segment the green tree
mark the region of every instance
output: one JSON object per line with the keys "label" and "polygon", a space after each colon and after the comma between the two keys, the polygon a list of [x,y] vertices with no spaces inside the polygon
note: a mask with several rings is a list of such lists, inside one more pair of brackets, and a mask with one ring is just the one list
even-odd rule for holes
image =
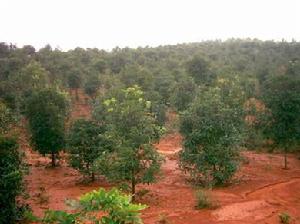
{"label": "green tree", "polygon": [[[184,112],[181,118],[181,123],[180,130],[184,137],[184,148],[180,154],[180,159],[181,167],[190,172],[191,176],[194,180],[203,184],[218,185],[225,183],[233,176],[238,167],[238,158],[239,156],[237,148],[241,140],[243,128],[243,109],[239,96],[235,96],[232,87],[227,86],[227,91],[225,91],[225,86],[221,87],[212,87],[208,89],[204,88],[200,92],[188,110]],[[240,91],[240,95],[244,94]]]}
{"label": "green tree", "polygon": [[187,62],[187,71],[194,79],[197,84],[202,84],[206,85],[211,84],[215,77],[214,73],[211,70],[209,66],[209,63],[202,57],[198,55],[195,55],[191,60]]}
{"label": "green tree", "polygon": [[56,163],[55,162],[56,156],[60,150],[64,147],[65,141],[65,127],[64,123],[66,115],[68,110],[68,106],[66,98],[63,94],[56,91],[52,89],[45,89],[36,92],[32,94],[27,103],[26,115],[27,115],[29,123],[29,127],[31,135],[31,141],[34,148],[44,155],[50,153],[52,161],[52,166],[54,167]]}
{"label": "green tree", "polygon": [[150,71],[141,66],[137,65],[126,65],[121,71],[119,75],[120,75],[120,80],[124,83],[126,87],[130,87],[131,86],[136,85],[140,86],[143,90],[144,91],[151,89],[153,85],[153,76]]}
{"label": "green tree", "polygon": [[81,119],[77,120],[72,124],[68,138],[68,150],[70,154],[70,165],[74,168],[78,170],[85,175],[91,178],[93,182],[95,178],[94,161],[98,159],[103,153],[108,152],[112,150],[112,141],[108,139],[105,135],[105,130],[103,126],[93,121]]}
{"label": "green tree", "polygon": [[78,95],[78,89],[81,87],[82,77],[81,73],[79,69],[73,69],[73,71],[72,69],[68,75],[67,80],[69,88],[74,89],[75,91],[76,98],[78,101],[79,96]]}
{"label": "green tree", "polygon": [[181,79],[174,85],[173,89],[173,93],[171,96],[171,103],[178,111],[182,111],[187,109],[189,104],[191,103],[195,96],[196,91],[196,87],[195,83],[192,78],[187,76]]}
{"label": "green tree", "polygon": [[90,75],[86,81],[84,86],[84,90],[86,94],[90,95],[89,96],[94,98],[97,92],[100,87],[101,83],[99,77],[95,75]]}
{"label": "green tree", "polygon": [[266,136],[270,137],[274,140],[276,144],[284,149],[284,168],[287,168],[287,153],[289,148],[295,146],[299,145],[300,141],[300,77],[295,77],[289,74],[275,77],[268,81],[264,87],[263,96],[266,106],[270,111],[268,118],[269,122],[264,131]]}
{"label": "green tree", "polygon": [[121,91],[121,95],[116,98],[111,98],[104,101],[101,106],[105,109],[97,110],[104,112],[104,116],[99,116],[101,122],[102,118],[108,127],[109,125],[109,135],[116,140],[115,148],[114,152],[102,157],[99,161],[99,166],[103,171],[104,175],[112,181],[121,182],[130,182],[133,201],[135,198],[135,189],[137,184],[142,183],[152,183],[155,179],[155,174],[159,171],[161,162],[161,157],[153,147],[153,142],[159,138],[161,129],[156,123],[154,116],[150,112],[151,102],[144,100],[143,93],[138,86],[134,86]]}
{"label": "green tree", "polygon": [[23,68],[17,78],[17,82],[19,85],[20,90],[24,92],[28,91],[32,91],[34,89],[38,89],[45,88],[49,82],[48,77],[48,73],[39,62],[33,61],[31,61],[28,65]]}
{"label": "green tree", "polygon": [[0,137],[0,191],[0,203],[1,207],[0,212],[0,224],[12,224],[21,218],[22,206],[18,200],[18,198],[21,194],[23,190],[22,178],[23,168],[21,157],[21,154],[19,153],[18,146],[16,139],[9,137]]}

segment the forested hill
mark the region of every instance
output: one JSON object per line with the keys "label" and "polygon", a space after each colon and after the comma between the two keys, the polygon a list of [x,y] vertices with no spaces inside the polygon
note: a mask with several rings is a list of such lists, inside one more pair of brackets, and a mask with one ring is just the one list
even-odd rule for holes
{"label": "forested hill", "polygon": [[300,58],[300,42],[278,42],[268,41],[231,39],[224,42],[220,41],[208,41],[204,42],[163,46],[132,49],[128,48],[115,48],[110,52],[93,48],[89,49],[78,48],[66,52],[46,46],[37,51],[34,47],[28,45],[20,48],[10,44],[0,43],[0,98],[10,107],[14,108],[20,99],[33,88],[47,86],[56,86],[60,88],[84,88],[87,93],[94,96],[99,88],[124,87],[138,83],[150,98],[167,105],[171,103],[178,107],[186,107],[182,103],[189,100],[189,96],[180,100],[177,96],[182,95],[179,91],[186,93],[193,91],[194,86],[212,81],[217,76],[237,75],[244,80],[245,86],[250,89],[251,94],[259,93],[259,85],[272,76],[284,74],[291,63],[295,65]]}

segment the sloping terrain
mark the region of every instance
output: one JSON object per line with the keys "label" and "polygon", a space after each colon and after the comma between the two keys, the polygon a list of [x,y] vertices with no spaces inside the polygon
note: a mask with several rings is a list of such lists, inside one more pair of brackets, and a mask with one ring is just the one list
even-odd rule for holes
{"label": "sloping terrain", "polygon": [[[177,153],[181,148],[182,137],[175,132],[164,136],[156,146],[157,150],[166,158],[162,168],[158,182],[151,185],[140,185],[139,189],[149,190],[149,192],[138,199],[149,206],[142,215],[145,224],[158,223],[159,219],[161,223],[184,224],[212,223],[233,224],[251,224],[257,223],[272,224],[279,223],[278,214],[285,211],[289,213],[293,219],[291,223],[300,223],[300,162],[295,155],[289,155],[289,170],[282,169],[283,163],[282,155],[250,152],[244,152],[245,161],[237,175],[233,184],[229,186],[215,189],[211,193],[213,200],[217,200],[219,207],[214,210],[195,210],[195,188],[187,183],[185,174],[179,170]],[[68,198],[76,198],[82,194],[100,187],[108,188],[112,186],[106,182],[104,178],[100,178],[96,182],[88,184],[82,183],[81,174],[67,166],[65,154],[61,153],[60,166],[54,169],[47,167],[49,160],[36,153],[28,145],[24,131],[22,147],[25,151],[30,168],[30,172],[26,178],[30,198],[28,202],[36,215],[41,216],[46,209],[67,209],[63,201]],[[89,116],[90,110],[88,104],[81,103],[79,108],[72,112],[75,118],[79,114],[83,117]]]}

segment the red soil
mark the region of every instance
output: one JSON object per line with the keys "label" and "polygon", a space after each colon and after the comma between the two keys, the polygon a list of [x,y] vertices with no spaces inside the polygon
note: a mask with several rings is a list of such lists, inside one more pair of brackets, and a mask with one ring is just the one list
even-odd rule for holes
{"label": "red soil", "polygon": [[[181,136],[176,133],[164,136],[156,146],[158,150],[166,159],[162,167],[161,175],[156,183],[149,185],[140,185],[139,189],[147,189],[151,191],[138,200],[150,206],[141,214],[145,224],[158,223],[159,217],[168,221],[159,223],[183,224],[210,224],[214,223],[231,224],[252,224],[257,223],[274,224],[279,222],[278,214],[287,211],[293,219],[291,223],[300,223],[300,162],[295,155],[289,155],[289,170],[282,169],[283,165],[282,155],[250,152],[245,152],[244,155],[248,162],[243,164],[237,176],[235,183],[229,186],[212,190],[211,194],[214,200],[218,201],[219,208],[212,210],[195,210],[195,189],[186,182],[185,176],[178,168],[176,152],[181,149]],[[80,183],[81,174],[68,167],[63,157],[58,168],[45,168],[49,161],[31,150],[24,140],[23,147],[27,155],[27,159],[30,165],[30,172],[26,179],[30,196],[28,202],[36,215],[41,216],[46,209],[67,209],[64,203],[66,198],[77,198],[82,194],[101,187],[110,188],[110,184],[101,179],[91,184]]]}
{"label": "red soil", "polygon": [[[177,224],[216,223],[232,224],[239,223],[279,223],[278,213],[286,211],[293,217],[293,223],[300,223],[300,161],[296,159],[294,155],[289,156],[289,170],[282,170],[282,155],[261,154],[250,152],[244,153],[245,157],[249,159],[249,163],[242,166],[238,176],[240,180],[231,186],[216,189],[211,192],[213,198],[218,201],[220,207],[215,210],[194,210],[195,200],[193,187],[186,183],[184,174],[178,168],[176,156],[170,156],[170,148],[177,149],[179,143],[179,139],[178,135],[167,135],[156,147],[162,152],[167,152],[166,160],[162,167],[162,174],[157,183],[150,185],[139,186],[139,189],[148,189],[150,192],[141,198],[140,202],[147,204],[149,207],[144,211],[142,216],[145,224],[157,223],[159,216],[165,216],[169,223]],[[112,187],[103,180],[99,180],[92,184],[84,184],[80,183],[81,177],[79,173],[68,167],[64,162],[58,167],[54,169],[45,167],[50,161],[38,155],[27,148],[28,161],[31,165],[30,173],[26,179],[28,183],[28,191],[32,197],[28,200],[35,214],[41,216],[45,209],[67,209],[64,203],[66,198],[76,198],[82,194],[91,190],[101,187],[107,188]]]}

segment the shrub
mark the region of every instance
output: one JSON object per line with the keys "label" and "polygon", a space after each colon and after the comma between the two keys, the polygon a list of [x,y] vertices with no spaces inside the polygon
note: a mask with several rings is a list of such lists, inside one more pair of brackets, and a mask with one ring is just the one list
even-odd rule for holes
{"label": "shrub", "polygon": [[279,216],[280,222],[284,224],[289,224],[291,220],[291,217],[288,213],[284,212],[282,213],[280,213]]}
{"label": "shrub", "polygon": [[[48,224],[62,224],[83,223],[90,222],[102,224],[122,224],[126,223],[137,224],[141,224],[140,211],[146,208],[147,206],[139,204],[135,204],[131,203],[131,196],[123,194],[117,189],[113,189],[109,191],[105,191],[104,189],[100,189],[97,191],[95,190],[80,197],[79,201],[69,201],[68,203],[76,212],[69,213],[62,211],[56,211],[50,210],[46,212],[42,222]],[[101,210],[101,215],[96,213]]]}

